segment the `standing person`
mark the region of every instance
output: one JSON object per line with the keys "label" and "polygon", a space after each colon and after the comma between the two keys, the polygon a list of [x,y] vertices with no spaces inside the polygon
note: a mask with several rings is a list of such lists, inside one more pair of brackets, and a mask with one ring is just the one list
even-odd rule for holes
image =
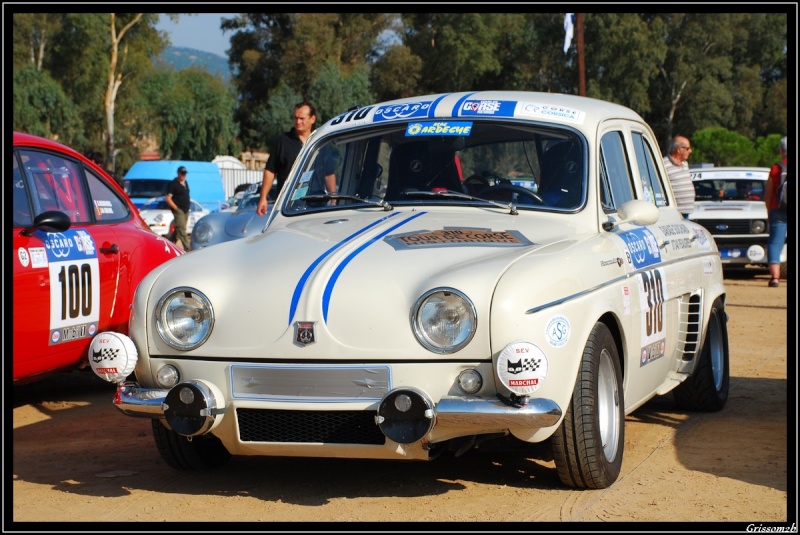
{"label": "standing person", "polygon": [[778,287],[780,280],[780,257],[787,234],[787,209],[786,205],[787,175],[788,163],[787,159],[788,143],[787,137],[783,137],[779,144],[779,150],[781,162],[772,166],[765,189],[765,201],[768,211],[769,237],[768,246],[768,263],[771,279],[767,286],[771,287]]}
{"label": "standing person", "polygon": [[692,150],[689,140],[683,136],[678,135],[673,138],[670,147],[669,154],[663,158],[668,177],[675,195],[678,209],[683,215],[684,219],[688,219],[689,214],[694,210],[695,190],[692,181],[687,160]]}
{"label": "standing person", "polygon": [[310,135],[316,120],[316,113],[313,105],[308,102],[304,101],[294,105],[293,118],[294,126],[288,131],[278,136],[273,144],[269,157],[265,165],[257,211],[258,215],[266,214],[268,205],[267,196],[275,178],[277,175],[277,194],[281,191],[293,164],[303,145]]}
{"label": "standing person", "polygon": [[187,230],[188,216],[190,209],[190,194],[189,185],[187,181],[187,171],[184,166],[180,166],[177,171],[177,176],[167,185],[166,201],[173,213],[175,228],[175,241],[181,245],[185,251],[191,251],[191,244],[187,235]]}

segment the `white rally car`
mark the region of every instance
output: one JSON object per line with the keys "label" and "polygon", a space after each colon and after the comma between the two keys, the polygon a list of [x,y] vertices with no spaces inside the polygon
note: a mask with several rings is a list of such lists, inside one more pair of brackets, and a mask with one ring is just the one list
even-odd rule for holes
{"label": "white rally car", "polygon": [[[766,268],[768,264],[767,250],[769,237],[768,212],[764,201],[765,191],[770,169],[755,167],[716,167],[695,169],[691,173],[695,190],[695,207],[689,218],[708,229],[718,246],[723,267],[743,267],[750,265]],[[784,243],[780,260],[782,278],[786,278],[788,270],[787,263],[787,249]]]}
{"label": "white rally car", "polygon": [[[139,286],[134,299],[129,337],[113,332],[98,333],[89,351],[92,367],[99,377],[118,384],[114,405],[126,415],[151,418],[155,442],[165,462],[178,470],[217,467],[235,455],[429,460],[441,453],[459,454],[488,442],[516,447],[549,441],[561,482],[575,488],[605,488],[618,478],[623,457],[625,416],[652,398],[672,392],[681,409],[717,411],[727,403],[729,383],[729,356],[721,259],[708,230],[681,217],[666,177],[655,136],[643,119],[626,107],[582,97],[545,93],[489,91],[423,96],[350,109],[321,126],[304,145],[261,233],[193,252],[155,269]],[[536,180],[535,188],[513,185],[510,178],[521,173]]]}

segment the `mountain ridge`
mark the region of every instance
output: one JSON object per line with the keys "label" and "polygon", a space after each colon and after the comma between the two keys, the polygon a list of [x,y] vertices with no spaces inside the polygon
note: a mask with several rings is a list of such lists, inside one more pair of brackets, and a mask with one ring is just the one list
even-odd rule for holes
{"label": "mountain ridge", "polygon": [[226,82],[230,81],[231,75],[228,64],[227,57],[191,48],[183,47],[167,46],[157,59],[157,63],[162,63],[178,71],[193,67],[199,68],[206,71],[215,76],[222,77]]}

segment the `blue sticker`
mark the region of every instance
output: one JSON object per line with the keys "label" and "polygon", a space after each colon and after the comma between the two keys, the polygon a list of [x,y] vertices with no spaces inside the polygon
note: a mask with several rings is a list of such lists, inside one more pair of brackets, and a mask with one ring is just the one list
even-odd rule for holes
{"label": "blue sticker", "polygon": [[645,228],[639,228],[619,234],[625,242],[632,262],[636,268],[640,268],[659,263],[661,262],[660,251],[655,237],[649,229]]}
{"label": "blue sticker", "polygon": [[59,233],[47,232],[44,242],[44,244],[49,262],[66,261],[77,261],[90,258],[97,258],[97,253],[93,239],[89,233],[84,230],[68,230]]}
{"label": "blue sticker", "polygon": [[460,116],[488,115],[512,117],[514,114],[517,102],[513,101],[485,100],[467,100],[461,105]]}
{"label": "blue sticker", "polygon": [[421,117],[427,117],[430,108],[432,103],[428,101],[406,104],[402,104],[386,106],[381,106],[376,109],[373,118],[373,122],[379,122],[391,120],[405,119],[409,119]]}
{"label": "blue sticker", "polygon": [[470,135],[473,123],[460,121],[438,121],[434,122],[410,123],[407,128],[405,135],[410,137],[427,136],[466,136]]}

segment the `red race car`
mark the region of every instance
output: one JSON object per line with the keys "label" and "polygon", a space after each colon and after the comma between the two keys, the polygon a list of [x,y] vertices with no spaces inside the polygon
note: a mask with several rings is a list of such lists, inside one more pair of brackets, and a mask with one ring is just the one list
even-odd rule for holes
{"label": "red race car", "polygon": [[133,294],[138,284],[152,269],[184,253],[171,242],[151,231],[121,187],[99,166],[69,147],[37,136],[13,132],[13,180],[5,182],[12,189],[13,207],[13,251],[10,257],[13,264],[13,383],[18,384],[34,381],[52,373],[88,366],[88,349],[94,335],[105,330],[121,330],[127,333]]}

